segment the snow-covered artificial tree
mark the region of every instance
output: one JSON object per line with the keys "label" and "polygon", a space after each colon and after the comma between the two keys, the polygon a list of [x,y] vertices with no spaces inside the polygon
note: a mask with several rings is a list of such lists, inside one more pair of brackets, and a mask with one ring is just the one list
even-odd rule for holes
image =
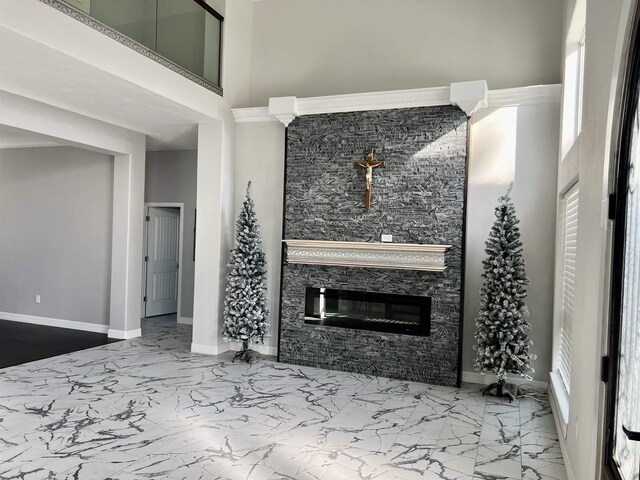
{"label": "snow-covered artificial tree", "polygon": [[485,245],[486,258],[483,262],[483,286],[481,290],[481,305],[476,322],[476,370],[483,375],[492,373],[497,376],[498,382],[488,387],[482,392],[516,399],[518,389],[510,386],[505,387],[508,373],[519,375],[530,380],[533,372],[530,361],[537,357],[529,351],[532,343],[529,337],[530,326],[528,320],[529,313],[525,303],[527,292],[526,287],[529,282],[526,275],[516,211],[511,198],[512,184],[505,195],[501,197],[495,211],[496,218]]}
{"label": "snow-covered artificial tree", "polygon": [[224,312],[224,326],[222,334],[225,341],[237,341],[242,342],[242,348],[234,357],[253,363],[257,361],[258,355],[250,349],[253,342],[264,343],[264,339],[268,334],[268,310],[266,304],[266,263],[260,236],[260,230],[256,215],[254,202],[250,197],[250,190],[251,182],[249,182],[241,211],[236,223],[236,244],[231,253],[231,259],[228,265],[227,285]]}

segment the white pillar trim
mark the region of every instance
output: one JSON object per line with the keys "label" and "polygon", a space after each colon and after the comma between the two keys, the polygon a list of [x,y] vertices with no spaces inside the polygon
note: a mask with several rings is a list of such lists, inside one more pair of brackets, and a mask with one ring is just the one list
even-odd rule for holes
{"label": "white pillar trim", "polygon": [[288,97],[273,97],[269,99],[268,113],[276,118],[283,123],[286,128],[299,114],[299,110],[298,99],[292,95]]}
{"label": "white pillar trim", "polygon": [[485,80],[478,81],[458,82],[450,84],[450,101],[452,105],[456,105],[464,111],[469,117],[477,111],[488,106],[488,86]]}

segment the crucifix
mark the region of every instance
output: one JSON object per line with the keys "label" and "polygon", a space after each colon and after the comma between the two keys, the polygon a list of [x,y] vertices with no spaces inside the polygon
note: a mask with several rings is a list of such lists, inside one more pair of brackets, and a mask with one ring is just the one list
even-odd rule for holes
{"label": "crucifix", "polygon": [[371,196],[372,185],[373,181],[373,169],[379,167],[384,167],[385,163],[384,161],[374,160],[374,148],[369,148],[366,162],[354,162],[354,166],[364,168],[366,169],[366,186],[365,209],[367,212],[370,208]]}

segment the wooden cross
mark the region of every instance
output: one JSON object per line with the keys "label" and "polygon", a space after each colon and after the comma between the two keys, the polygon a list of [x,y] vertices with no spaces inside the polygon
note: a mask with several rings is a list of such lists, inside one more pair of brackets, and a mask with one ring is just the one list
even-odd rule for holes
{"label": "wooden cross", "polygon": [[372,185],[373,181],[373,169],[379,167],[384,167],[385,163],[384,161],[374,161],[374,148],[369,148],[366,162],[354,162],[354,166],[360,167],[366,169],[366,186],[365,209],[367,212],[370,208],[371,196]]}

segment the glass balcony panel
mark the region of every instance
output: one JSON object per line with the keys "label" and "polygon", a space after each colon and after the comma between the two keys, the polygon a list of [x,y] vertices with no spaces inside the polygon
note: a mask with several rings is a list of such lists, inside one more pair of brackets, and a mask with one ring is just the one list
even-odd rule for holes
{"label": "glass balcony panel", "polygon": [[161,55],[197,75],[203,78],[204,74],[204,58],[205,18],[207,14],[197,3],[189,0],[158,0],[158,19],[157,52]]}
{"label": "glass balcony panel", "polygon": [[180,67],[206,80],[215,86],[220,86],[220,71],[221,49],[222,17],[214,11],[202,6],[200,0],[65,0],[70,4],[112,28],[171,61]]}
{"label": "glass balcony panel", "polygon": [[[155,51],[156,49],[156,11],[157,5],[156,0],[91,0],[89,4],[90,8],[89,12],[91,16],[113,28],[148,48]],[[194,1],[186,0],[186,3],[193,3],[197,6]]]}
{"label": "glass balcony panel", "polygon": [[222,22],[211,15],[207,14],[205,22],[204,57],[204,78],[216,85],[220,85],[220,54],[221,50],[220,46]]}

